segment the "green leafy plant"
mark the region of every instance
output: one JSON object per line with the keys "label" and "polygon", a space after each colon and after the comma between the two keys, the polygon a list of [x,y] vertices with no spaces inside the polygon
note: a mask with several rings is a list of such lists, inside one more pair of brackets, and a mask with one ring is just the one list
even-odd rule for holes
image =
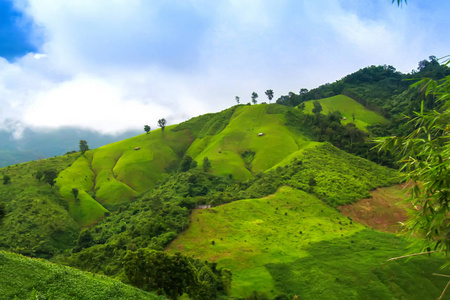
{"label": "green leafy plant", "polygon": [[[416,112],[416,116],[409,121],[415,128],[407,137],[391,137],[378,140],[380,150],[390,149],[398,152],[401,168],[404,172],[404,179],[413,181],[410,200],[414,206],[413,214],[405,226],[405,230],[412,235],[420,235],[425,242],[424,248],[431,247],[448,250],[450,243],[450,158],[450,75],[441,80],[424,79],[414,84],[414,86],[422,86],[426,95],[434,95],[438,101],[443,103],[442,109],[425,112],[422,104],[421,112]],[[448,58],[445,65],[449,64]]]}

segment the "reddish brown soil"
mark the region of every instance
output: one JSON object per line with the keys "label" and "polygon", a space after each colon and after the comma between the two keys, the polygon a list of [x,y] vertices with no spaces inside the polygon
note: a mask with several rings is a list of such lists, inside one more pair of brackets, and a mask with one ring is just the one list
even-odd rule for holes
{"label": "reddish brown soil", "polygon": [[406,221],[408,217],[406,212],[407,210],[407,204],[401,201],[407,198],[405,191],[406,185],[397,185],[385,188],[379,188],[371,192],[372,198],[362,199],[355,203],[348,205],[338,207],[342,214],[349,217],[353,220],[362,224],[380,231],[389,232],[397,232],[401,229],[400,222]]}

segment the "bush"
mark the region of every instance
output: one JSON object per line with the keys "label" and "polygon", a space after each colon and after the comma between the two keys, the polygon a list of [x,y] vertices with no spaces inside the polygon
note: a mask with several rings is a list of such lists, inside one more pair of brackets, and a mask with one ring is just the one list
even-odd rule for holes
{"label": "bush", "polygon": [[3,178],[3,185],[5,185],[11,182],[11,177],[7,175],[4,175]]}

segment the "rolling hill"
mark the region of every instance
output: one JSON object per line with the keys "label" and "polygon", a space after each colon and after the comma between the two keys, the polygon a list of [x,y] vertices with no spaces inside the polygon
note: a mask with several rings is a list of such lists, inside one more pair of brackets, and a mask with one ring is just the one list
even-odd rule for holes
{"label": "rolling hill", "polygon": [[[330,112],[338,111],[341,112],[343,118],[342,123],[345,124],[352,122],[361,130],[367,131],[367,126],[377,124],[384,124],[388,122],[384,117],[377,113],[373,111],[368,109],[353,99],[347,96],[343,95],[338,95],[332,97],[315,100],[306,101],[304,112],[312,114],[313,104],[314,101],[319,101],[323,109],[322,113],[327,114]],[[355,118],[353,122],[353,117]]]}
{"label": "rolling hill", "polygon": [[[5,215],[1,218],[0,249],[48,259],[127,281],[123,268],[123,259],[128,252],[140,249],[162,250],[175,239],[166,250],[218,263],[233,273],[231,297],[250,297],[254,293],[266,294],[272,297],[279,295],[301,295],[302,299],[324,299],[325,295],[333,295],[337,299],[356,299],[370,295],[379,299],[424,296],[423,289],[429,288],[433,296],[442,288],[443,280],[427,276],[442,263],[442,257],[420,258],[409,263],[383,264],[387,258],[404,254],[408,243],[392,234],[375,231],[340,214],[337,208],[371,196],[369,191],[399,182],[398,172],[345,152],[328,142],[314,141],[311,129],[303,122],[309,118],[300,110],[275,104],[237,105],[221,112],[198,116],[180,124],[165,127],[92,150],[1,168],[0,175],[10,177],[11,181],[0,186],[0,207]],[[344,105],[343,116],[355,114],[360,126],[384,121],[380,117],[363,110],[344,95],[321,100],[325,113]],[[38,173],[54,169],[58,174],[53,187]],[[354,283],[360,281],[371,282],[370,289]],[[194,210],[198,205],[213,205],[208,210]],[[205,157],[212,163],[210,167],[203,167]],[[414,289],[405,285],[408,280],[414,283]],[[30,286],[25,292],[30,294],[35,286]],[[188,161],[187,169],[179,168]],[[334,127],[344,126],[334,121]]]}
{"label": "rolling hill", "polygon": [[[69,214],[82,226],[90,225],[101,219],[106,211],[114,210],[123,204],[132,201],[140,194],[154,187],[163,174],[175,167],[185,153],[201,164],[204,157],[208,157],[212,165],[210,173],[225,176],[232,176],[239,181],[251,178],[254,174],[265,171],[278,163],[292,153],[308,145],[309,141],[306,137],[296,134],[284,125],[286,116],[282,113],[271,113],[268,109],[268,105],[238,106],[216,114],[209,115],[180,124],[166,127],[164,132],[160,129],[89,151],[61,173],[56,181],[56,185],[69,206]],[[78,201],[72,193],[72,189],[79,189]],[[249,153],[249,157],[244,157],[245,153]]]}

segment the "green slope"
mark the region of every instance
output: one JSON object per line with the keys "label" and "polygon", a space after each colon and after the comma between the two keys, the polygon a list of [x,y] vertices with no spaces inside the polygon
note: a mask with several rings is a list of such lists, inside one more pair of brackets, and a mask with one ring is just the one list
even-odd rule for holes
{"label": "green slope", "polygon": [[[107,210],[115,210],[120,206],[131,201],[142,193],[152,188],[168,170],[175,169],[184,153],[190,155],[201,165],[204,157],[208,157],[212,165],[211,174],[227,176],[231,175],[237,180],[245,180],[272,167],[290,154],[308,145],[310,141],[298,133],[291,132],[285,125],[285,111],[275,112],[268,111],[269,105],[257,105],[255,106],[237,106],[215,114],[207,114],[177,125],[166,127],[164,134],[160,129],[90,151],[80,158],[70,167],[62,172],[57,180],[57,184],[63,197],[69,204],[70,215],[82,226],[88,226],[101,219]],[[78,200],[72,193],[73,188],[79,190]],[[264,133],[263,137],[257,134]]]}
{"label": "green slope", "polygon": [[[219,133],[213,136],[207,136],[197,139],[187,153],[194,157],[200,165],[204,157],[208,157],[212,165],[212,173],[227,176],[231,173],[237,180],[244,180],[249,178],[258,173],[263,172],[278,163],[288,155],[302,147],[306,146],[309,142],[306,138],[296,135],[285,126],[285,115],[282,113],[275,114],[267,112],[268,105],[257,105],[253,106],[238,106],[225,128]],[[245,152],[250,153],[246,158]],[[263,136],[258,135],[263,132]]]}
{"label": "green slope", "polygon": [[254,290],[274,295],[282,293],[301,296],[301,299],[396,299],[404,297],[410,299],[431,299],[439,295],[439,291],[445,286],[446,281],[430,275],[443,263],[443,257],[431,258],[418,258],[413,261],[403,261],[386,263],[386,259],[404,254],[408,243],[393,235],[373,231],[351,221],[310,194],[287,187],[283,187],[274,195],[261,199],[241,200],[211,209],[195,210],[191,217],[192,223],[188,230],[183,233],[166,249],[171,252],[179,251],[197,258],[219,262],[220,266],[230,268],[233,273],[232,295],[237,298],[251,295]]}
{"label": "green slope", "polygon": [[[128,203],[144,191],[151,189],[171,165],[177,162],[182,154],[187,148],[191,141],[190,133],[186,130],[174,132],[171,126],[165,128],[164,135],[160,129],[122,141],[107,145],[87,152],[85,156],[80,156],[74,164],[62,172],[56,181],[62,195],[69,204],[69,211],[72,217],[82,226],[87,226],[92,224],[102,217],[107,210],[113,210],[123,204]],[[78,202],[74,197],[71,191],[75,188],[79,190]]]}
{"label": "green slope", "polygon": [[58,157],[11,166],[0,169],[0,177],[7,175],[11,177],[11,182],[6,185],[0,184],[0,207],[4,207],[5,215],[2,221],[0,218],[0,248],[32,256],[51,257],[56,253],[74,247],[80,228],[67,211],[68,205],[61,197],[57,189],[35,178],[36,171],[53,169],[60,171],[68,167],[76,158],[77,154],[71,154]]}
{"label": "green slope", "polygon": [[[345,124],[353,121],[353,114],[355,118],[354,124],[360,129],[363,130],[367,130],[366,128],[367,126],[381,123],[386,123],[387,121],[385,118],[375,112],[367,109],[363,106],[351,98],[347,96],[343,95],[338,95],[332,97],[320,99],[318,100],[322,107],[322,114],[328,114],[328,112],[339,111],[341,112],[342,116],[346,118],[346,120],[342,120],[342,123]],[[304,112],[312,114],[313,104],[313,100],[305,102],[305,107]]]}
{"label": "green slope", "polygon": [[106,277],[84,272],[71,268],[50,263],[44,260],[31,259],[15,254],[0,251],[0,291],[1,299],[84,299],[88,300],[115,299],[166,299],[151,294],[120,282]]}

